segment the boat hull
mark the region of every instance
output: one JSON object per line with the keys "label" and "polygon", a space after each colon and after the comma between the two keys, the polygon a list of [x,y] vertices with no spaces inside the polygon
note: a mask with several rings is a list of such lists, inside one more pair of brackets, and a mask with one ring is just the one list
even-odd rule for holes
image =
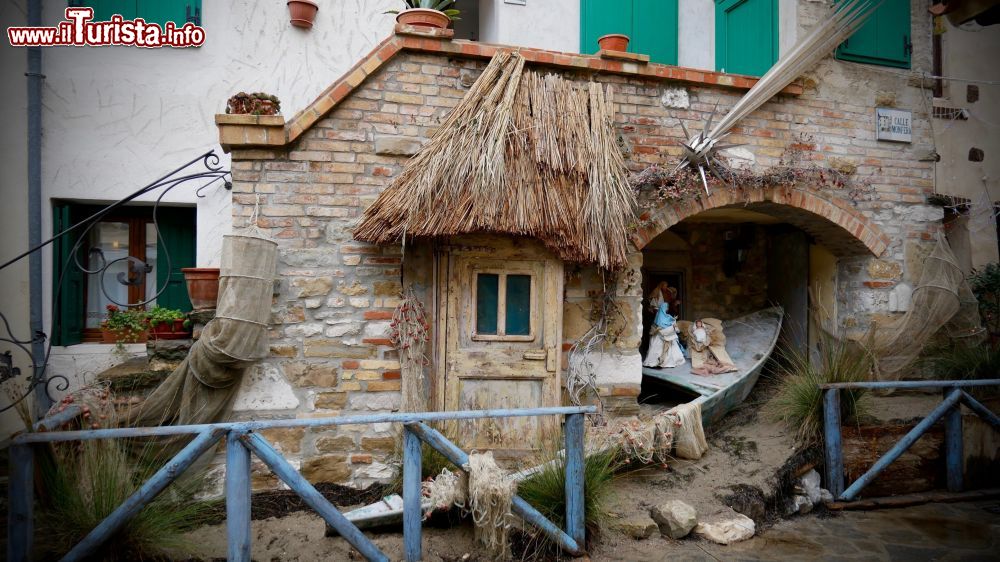
{"label": "boat hull", "polygon": [[723,328],[727,338],[726,348],[739,370],[733,373],[706,376],[690,373],[690,363],[670,369],[643,368],[643,374],[698,396],[692,401],[701,405],[703,426],[707,427],[720,420],[746,399],[756,384],[764,365],[772,354],[777,343],[783,319],[783,311],[779,306],[752,313],[743,317],[723,322]]}

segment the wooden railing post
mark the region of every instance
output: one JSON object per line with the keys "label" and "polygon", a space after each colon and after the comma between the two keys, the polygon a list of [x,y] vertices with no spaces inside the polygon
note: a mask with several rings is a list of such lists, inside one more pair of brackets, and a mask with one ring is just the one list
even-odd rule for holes
{"label": "wooden railing post", "polygon": [[245,447],[240,439],[242,432],[230,431],[227,436],[226,445],[226,469],[225,486],[226,508],[227,544],[228,562],[251,562],[251,483],[250,476],[251,464],[250,451]]}
{"label": "wooden railing post", "polygon": [[823,400],[824,416],[825,457],[827,488],[834,498],[839,498],[844,490],[844,471],[842,451],[842,443],[840,409],[840,389],[826,389]]}
{"label": "wooden railing post", "polygon": [[32,446],[27,444],[11,445],[9,452],[9,470],[7,560],[14,562],[26,562],[31,559],[33,535],[33,490],[34,462]]}
{"label": "wooden railing post", "polygon": [[566,417],[565,428],[565,484],[566,532],[582,549],[585,544],[585,518],[584,437],[585,427],[583,414],[571,414]]}
{"label": "wooden railing post", "polygon": [[[957,401],[944,417],[944,430],[946,473],[946,482],[947,490],[951,492],[958,492],[962,490],[963,486],[964,457],[963,450],[963,425],[961,407],[961,401]],[[955,388],[945,388],[943,393],[945,400],[953,393],[965,394],[960,390]]]}
{"label": "wooden railing post", "polygon": [[421,488],[422,470],[421,442],[418,436],[404,426],[403,431],[403,532],[405,556],[407,562],[416,562],[422,558],[421,543],[422,508],[421,504],[422,494]]}

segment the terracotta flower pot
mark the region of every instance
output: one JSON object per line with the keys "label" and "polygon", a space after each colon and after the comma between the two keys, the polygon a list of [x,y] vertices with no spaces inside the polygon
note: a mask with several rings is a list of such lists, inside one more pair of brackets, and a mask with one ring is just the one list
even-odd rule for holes
{"label": "terracotta flower pot", "polygon": [[314,19],[319,7],[318,4],[310,0],[289,0],[287,3],[290,13],[290,21],[291,25],[309,30],[313,25]]}
{"label": "terracotta flower pot", "polygon": [[182,268],[186,283],[190,300],[195,310],[206,310],[215,308],[218,295],[220,269],[216,268]]}
{"label": "terracotta flower pot", "polygon": [[175,339],[186,339],[191,334],[183,328],[184,319],[176,319],[170,322],[162,322],[152,327],[151,334],[154,339],[174,340]]}
{"label": "terracotta flower pot", "polygon": [[413,8],[402,11],[396,17],[397,22],[401,24],[408,25],[422,26],[443,29],[447,29],[451,23],[450,17],[442,12],[437,10],[421,8]]}
{"label": "terracotta flower pot", "polygon": [[599,45],[602,50],[623,52],[627,50],[630,39],[629,36],[621,34],[609,34],[601,37],[598,40]]}

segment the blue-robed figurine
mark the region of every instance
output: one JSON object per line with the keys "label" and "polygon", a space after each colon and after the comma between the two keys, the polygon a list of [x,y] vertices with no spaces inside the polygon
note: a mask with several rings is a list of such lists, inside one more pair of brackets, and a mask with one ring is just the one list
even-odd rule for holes
{"label": "blue-robed figurine", "polygon": [[643,365],[647,367],[660,368],[672,368],[685,364],[685,359],[678,338],[678,330],[675,318],[669,314],[669,303],[661,302],[657,310],[650,332],[650,343]]}

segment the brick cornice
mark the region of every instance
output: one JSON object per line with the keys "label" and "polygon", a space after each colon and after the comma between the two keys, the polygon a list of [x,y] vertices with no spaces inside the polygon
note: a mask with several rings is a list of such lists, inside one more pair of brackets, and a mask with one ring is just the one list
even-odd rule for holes
{"label": "brick cornice", "polygon": [[[453,31],[397,24],[393,33],[356,64],[343,76],[328,87],[308,106],[290,118],[279,131],[280,122],[259,122],[241,121],[233,117],[254,117],[250,116],[216,115],[216,122],[220,131],[220,143],[225,151],[257,147],[273,147],[283,146],[294,141],[343,100],[370,75],[374,73],[401,51],[444,54],[457,57],[489,59],[499,50],[515,48],[531,64],[570,70],[614,74],[669,81],[695,85],[747,90],[756,83],[757,78],[646,62],[648,57],[623,53],[619,54],[602,51],[596,55],[583,55],[529,48],[520,48],[453,39]],[[784,94],[797,95],[802,93],[801,85],[793,84],[782,90]]]}

